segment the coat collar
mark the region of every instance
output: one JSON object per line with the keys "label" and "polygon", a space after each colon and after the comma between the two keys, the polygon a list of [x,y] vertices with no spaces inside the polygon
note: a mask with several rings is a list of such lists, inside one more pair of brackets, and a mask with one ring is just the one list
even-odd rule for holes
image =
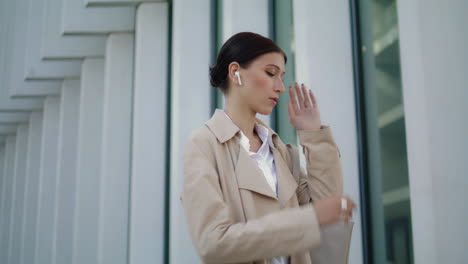
{"label": "coat collar", "polygon": [[[278,134],[274,131],[257,117],[256,122],[267,128],[272,136],[273,143],[274,147],[271,148],[274,156],[278,182],[278,198],[268,184],[260,169],[256,165],[247,152],[243,148],[239,148],[235,173],[238,180],[239,188],[247,189],[272,198],[278,200],[283,207],[291,198],[295,193],[298,186],[291,173],[287,164],[284,160],[280,152],[276,147]],[[222,110],[216,109],[216,110],[211,119],[205,123],[217,138],[220,143],[224,143],[234,137],[240,130],[225,114]]]}
{"label": "coat collar", "polygon": [[[240,130],[225,114],[222,110],[216,109],[212,117],[205,123],[214,134],[220,143],[224,143],[234,137]],[[275,142],[275,138],[278,134],[268,126],[262,121],[256,117],[256,122],[267,128],[272,136],[273,142]]]}
{"label": "coat collar", "polygon": [[248,190],[252,191],[274,199],[277,199],[276,195],[272,189],[267,182],[267,181],[260,169],[256,166],[255,162],[243,148],[240,148],[237,163],[235,167],[235,172],[238,182],[239,188]]}
{"label": "coat collar", "polygon": [[295,195],[298,185],[291,174],[288,166],[277,149],[272,149],[273,154],[275,159],[275,163],[278,182],[278,197],[276,195],[268,184],[264,176],[255,163],[244,149],[240,149],[235,171],[238,182],[239,188],[250,190],[279,201],[282,206],[285,206],[291,198]]}
{"label": "coat collar", "polygon": [[277,173],[278,185],[278,198],[282,206],[286,205],[287,203],[296,192],[298,185],[296,181],[292,175],[287,164],[280,153],[278,149],[272,149],[273,154],[275,159],[275,164]]}

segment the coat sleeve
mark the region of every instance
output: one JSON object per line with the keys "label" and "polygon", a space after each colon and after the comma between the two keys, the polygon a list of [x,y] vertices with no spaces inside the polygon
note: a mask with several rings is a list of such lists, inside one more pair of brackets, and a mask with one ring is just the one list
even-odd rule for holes
{"label": "coat sleeve", "polygon": [[187,144],[184,165],[184,183],[182,196],[184,209],[192,240],[200,256],[205,263],[234,263],[251,261],[279,256],[289,255],[299,252],[304,252],[319,245],[320,241],[320,233],[318,221],[314,209],[310,204],[302,207],[278,211],[260,218],[243,222],[233,222],[228,205],[224,202],[217,172],[214,165],[203,151],[192,141]]}
{"label": "coat sleeve", "polygon": [[334,195],[342,195],[343,181],[342,170],[339,150],[333,138],[331,128],[327,126],[323,126],[321,130],[304,130],[298,131],[299,140],[305,156],[307,165],[306,168],[307,174],[301,168],[301,171],[297,193],[300,204],[305,204],[325,198]]}

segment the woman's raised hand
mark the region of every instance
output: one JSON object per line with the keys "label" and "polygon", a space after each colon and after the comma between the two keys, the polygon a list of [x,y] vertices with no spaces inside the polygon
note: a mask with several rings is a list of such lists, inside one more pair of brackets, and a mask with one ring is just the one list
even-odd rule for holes
{"label": "woman's raised hand", "polygon": [[295,88],[293,90],[292,86],[289,86],[289,90],[290,102],[288,102],[288,112],[290,121],[293,126],[298,130],[317,130],[321,128],[321,124],[320,113],[316,99],[312,91],[307,89],[303,83],[300,88],[299,85],[296,81],[294,84]]}

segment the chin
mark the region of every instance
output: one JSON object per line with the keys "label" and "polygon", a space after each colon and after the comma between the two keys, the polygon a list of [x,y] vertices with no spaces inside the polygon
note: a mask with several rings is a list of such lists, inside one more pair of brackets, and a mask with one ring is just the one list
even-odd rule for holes
{"label": "chin", "polygon": [[258,111],[256,111],[257,113],[263,115],[267,115],[271,114],[271,113],[273,109],[271,108],[265,108],[263,109],[258,109]]}

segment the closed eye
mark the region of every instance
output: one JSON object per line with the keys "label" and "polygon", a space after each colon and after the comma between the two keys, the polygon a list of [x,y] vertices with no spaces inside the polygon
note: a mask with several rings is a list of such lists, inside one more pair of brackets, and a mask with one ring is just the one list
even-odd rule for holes
{"label": "closed eye", "polygon": [[274,76],[274,74],[270,72],[266,71],[267,74],[272,77]]}

